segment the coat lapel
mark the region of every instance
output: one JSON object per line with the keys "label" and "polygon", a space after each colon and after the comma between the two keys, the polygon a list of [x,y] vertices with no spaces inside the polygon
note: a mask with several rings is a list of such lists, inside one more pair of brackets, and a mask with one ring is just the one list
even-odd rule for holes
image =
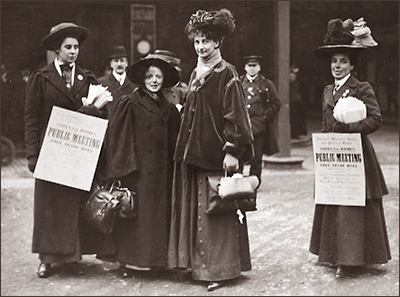
{"label": "coat lapel", "polygon": [[47,79],[49,82],[51,84],[66,96],[70,96],[70,92],[66,86],[64,80],[59,74],[55,67],[54,62],[46,66],[43,71],[43,77]]}
{"label": "coat lapel", "polygon": [[343,95],[347,90],[347,93],[345,97],[353,96],[355,92],[354,91],[358,82],[358,81],[355,77],[351,75],[349,78],[337,92],[333,96],[333,90],[334,84],[328,85],[326,89],[326,93],[325,94],[324,99],[329,105],[334,106],[337,102]]}
{"label": "coat lapel", "polygon": [[346,97],[353,96],[354,96],[355,92],[356,91],[354,91],[358,83],[358,81],[355,77],[351,75],[347,81],[345,83],[340,90],[340,96],[342,96],[345,91],[348,90]]}
{"label": "coat lapel", "polygon": [[[333,84],[329,85],[328,85],[325,90],[324,99],[327,103],[328,105],[333,106],[335,105],[334,97],[333,92]],[[337,94],[338,93],[334,94],[337,95]]]}
{"label": "coat lapel", "polygon": [[82,105],[81,99],[74,96],[79,93],[81,89],[87,85],[86,81],[87,79],[82,70],[77,64],[76,66],[74,79],[74,83],[70,90],[66,86],[63,78],[59,74],[55,67],[54,62],[46,66],[43,72],[43,76],[56,88],[74,103],[74,104],[78,106]]}
{"label": "coat lapel", "polygon": [[160,98],[160,105],[158,106],[154,103],[152,97],[151,99],[149,95],[147,95],[141,88],[139,92],[140,96],[139,103],[143,106],[148,110],[158,115],[162,118],[163,121],[166,121],[165,112],[166,114],[166,108],[169,106],[165,103],[167,102],[165,98],[164,97]]}
{"label": "coat lapel", "polygon": [[[82,70],[82,68],[77,65],[76,64],[75,70],[74,83],[71,88],[70,93],[70,94],[74,99],[75,97],[75,95],[80,92],[82,88],[87,86],[87,81],[86,83],[87,78],[84,74]],[[81,100],[81,98],[77,98],[80,100]]]}
{"label": "coat lapel", "polygon": [[121,86],[112,73],[110,73],[109,76],[109,81],[112,85],[113,87],[118,88]]}

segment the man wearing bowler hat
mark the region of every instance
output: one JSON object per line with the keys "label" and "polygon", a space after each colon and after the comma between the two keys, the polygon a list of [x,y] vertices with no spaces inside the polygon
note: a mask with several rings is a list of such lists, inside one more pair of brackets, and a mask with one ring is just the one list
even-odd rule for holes
{"label": "man wearing bowler hat", "polygon": [[243,57],[245,65],[245,74],[241,76],[241,80],[245,94],[247,107],[251,122],[254,139],[254,150],[255,156],[250,165],[250,175],[256,175],[259,179],[261,185],[262,159],[262,154],[273,155],[279,151],[278,142],[271,124],[280,109],[281,104],[277,90],[273,82],[265,77],[260,73],[261,69],[261,62],[262,56],[253,55]]}
{"label": "man wearing bowler hat", "polygon": [[102,85],[107,86],[109,91],[113,94],[113,101],[108,103],[106,106],[108,110],[109,119],[112,116],[115,103],[122,95],[126,95],[132,92],[137,86],[129,80],[126,76],[126,70],[128,66],[128,55],[124,46],[112,46],[110,57],[109,55],[110,66],[112,70],[110,74],[100,77],[98,80]]}

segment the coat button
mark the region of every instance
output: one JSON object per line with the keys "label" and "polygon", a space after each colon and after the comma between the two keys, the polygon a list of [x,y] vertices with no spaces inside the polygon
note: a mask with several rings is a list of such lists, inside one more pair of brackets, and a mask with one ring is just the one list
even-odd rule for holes
{"label": "coat button", "polygon": [[250,108],[252,106],[249,104],[248,103],[247,108]]}
{"label": "coat button", "polygon": [[246,97],[249,99],[251,99],[251,96]]}

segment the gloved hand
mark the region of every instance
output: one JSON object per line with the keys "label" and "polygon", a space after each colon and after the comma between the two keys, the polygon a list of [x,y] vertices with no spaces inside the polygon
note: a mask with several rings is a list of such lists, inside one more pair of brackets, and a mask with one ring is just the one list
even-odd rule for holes
{"label": "gloved hand", "polygon": [[79,112],[89,115],[97,117],[103,117],[103,114],[101,110],[93,105],[88,105],[90,106],[81,106],[78,111]]}
{"label": "gloved hand", "polygon": [[33,157],[35,158],[29,158],[28,161],[28,167],[29,171],[33,173],[35,169],[37,162],[37,158]]}
{"label": "gloved hand", "polygon": [[347,124],[342,122],[337,121],[334,125],[333,132],[348,133],[350,132],[350,128],[349,124]]}

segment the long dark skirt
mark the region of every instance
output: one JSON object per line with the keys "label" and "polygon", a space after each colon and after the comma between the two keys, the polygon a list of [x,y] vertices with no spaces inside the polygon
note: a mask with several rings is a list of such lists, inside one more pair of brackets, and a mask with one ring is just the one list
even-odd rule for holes
{"label": "long dark skirt", "polygon": [[350,206],[316,205],[310,247],[310,252],[319,256],[318,262],[350,266],[361,266],[367,264],[378,264],[387,263],[391,258],[387,232],[382,203],[382,199],[367,199],[365,207]]}
{"label": "long dark skirt", "polygon": [[175,169],[173,185],[171,229],[168,254],[168,268],[191,268],[193,279],[207,281],[218,281],[230,279],[240,276],[241,271],[251,270],[247,224],[245,216],[242,225],[239,221],[236,213],[219,215],[206,215],[206,176],[223,174],[223,172],[208,172],[194,167],[178,164]]}

